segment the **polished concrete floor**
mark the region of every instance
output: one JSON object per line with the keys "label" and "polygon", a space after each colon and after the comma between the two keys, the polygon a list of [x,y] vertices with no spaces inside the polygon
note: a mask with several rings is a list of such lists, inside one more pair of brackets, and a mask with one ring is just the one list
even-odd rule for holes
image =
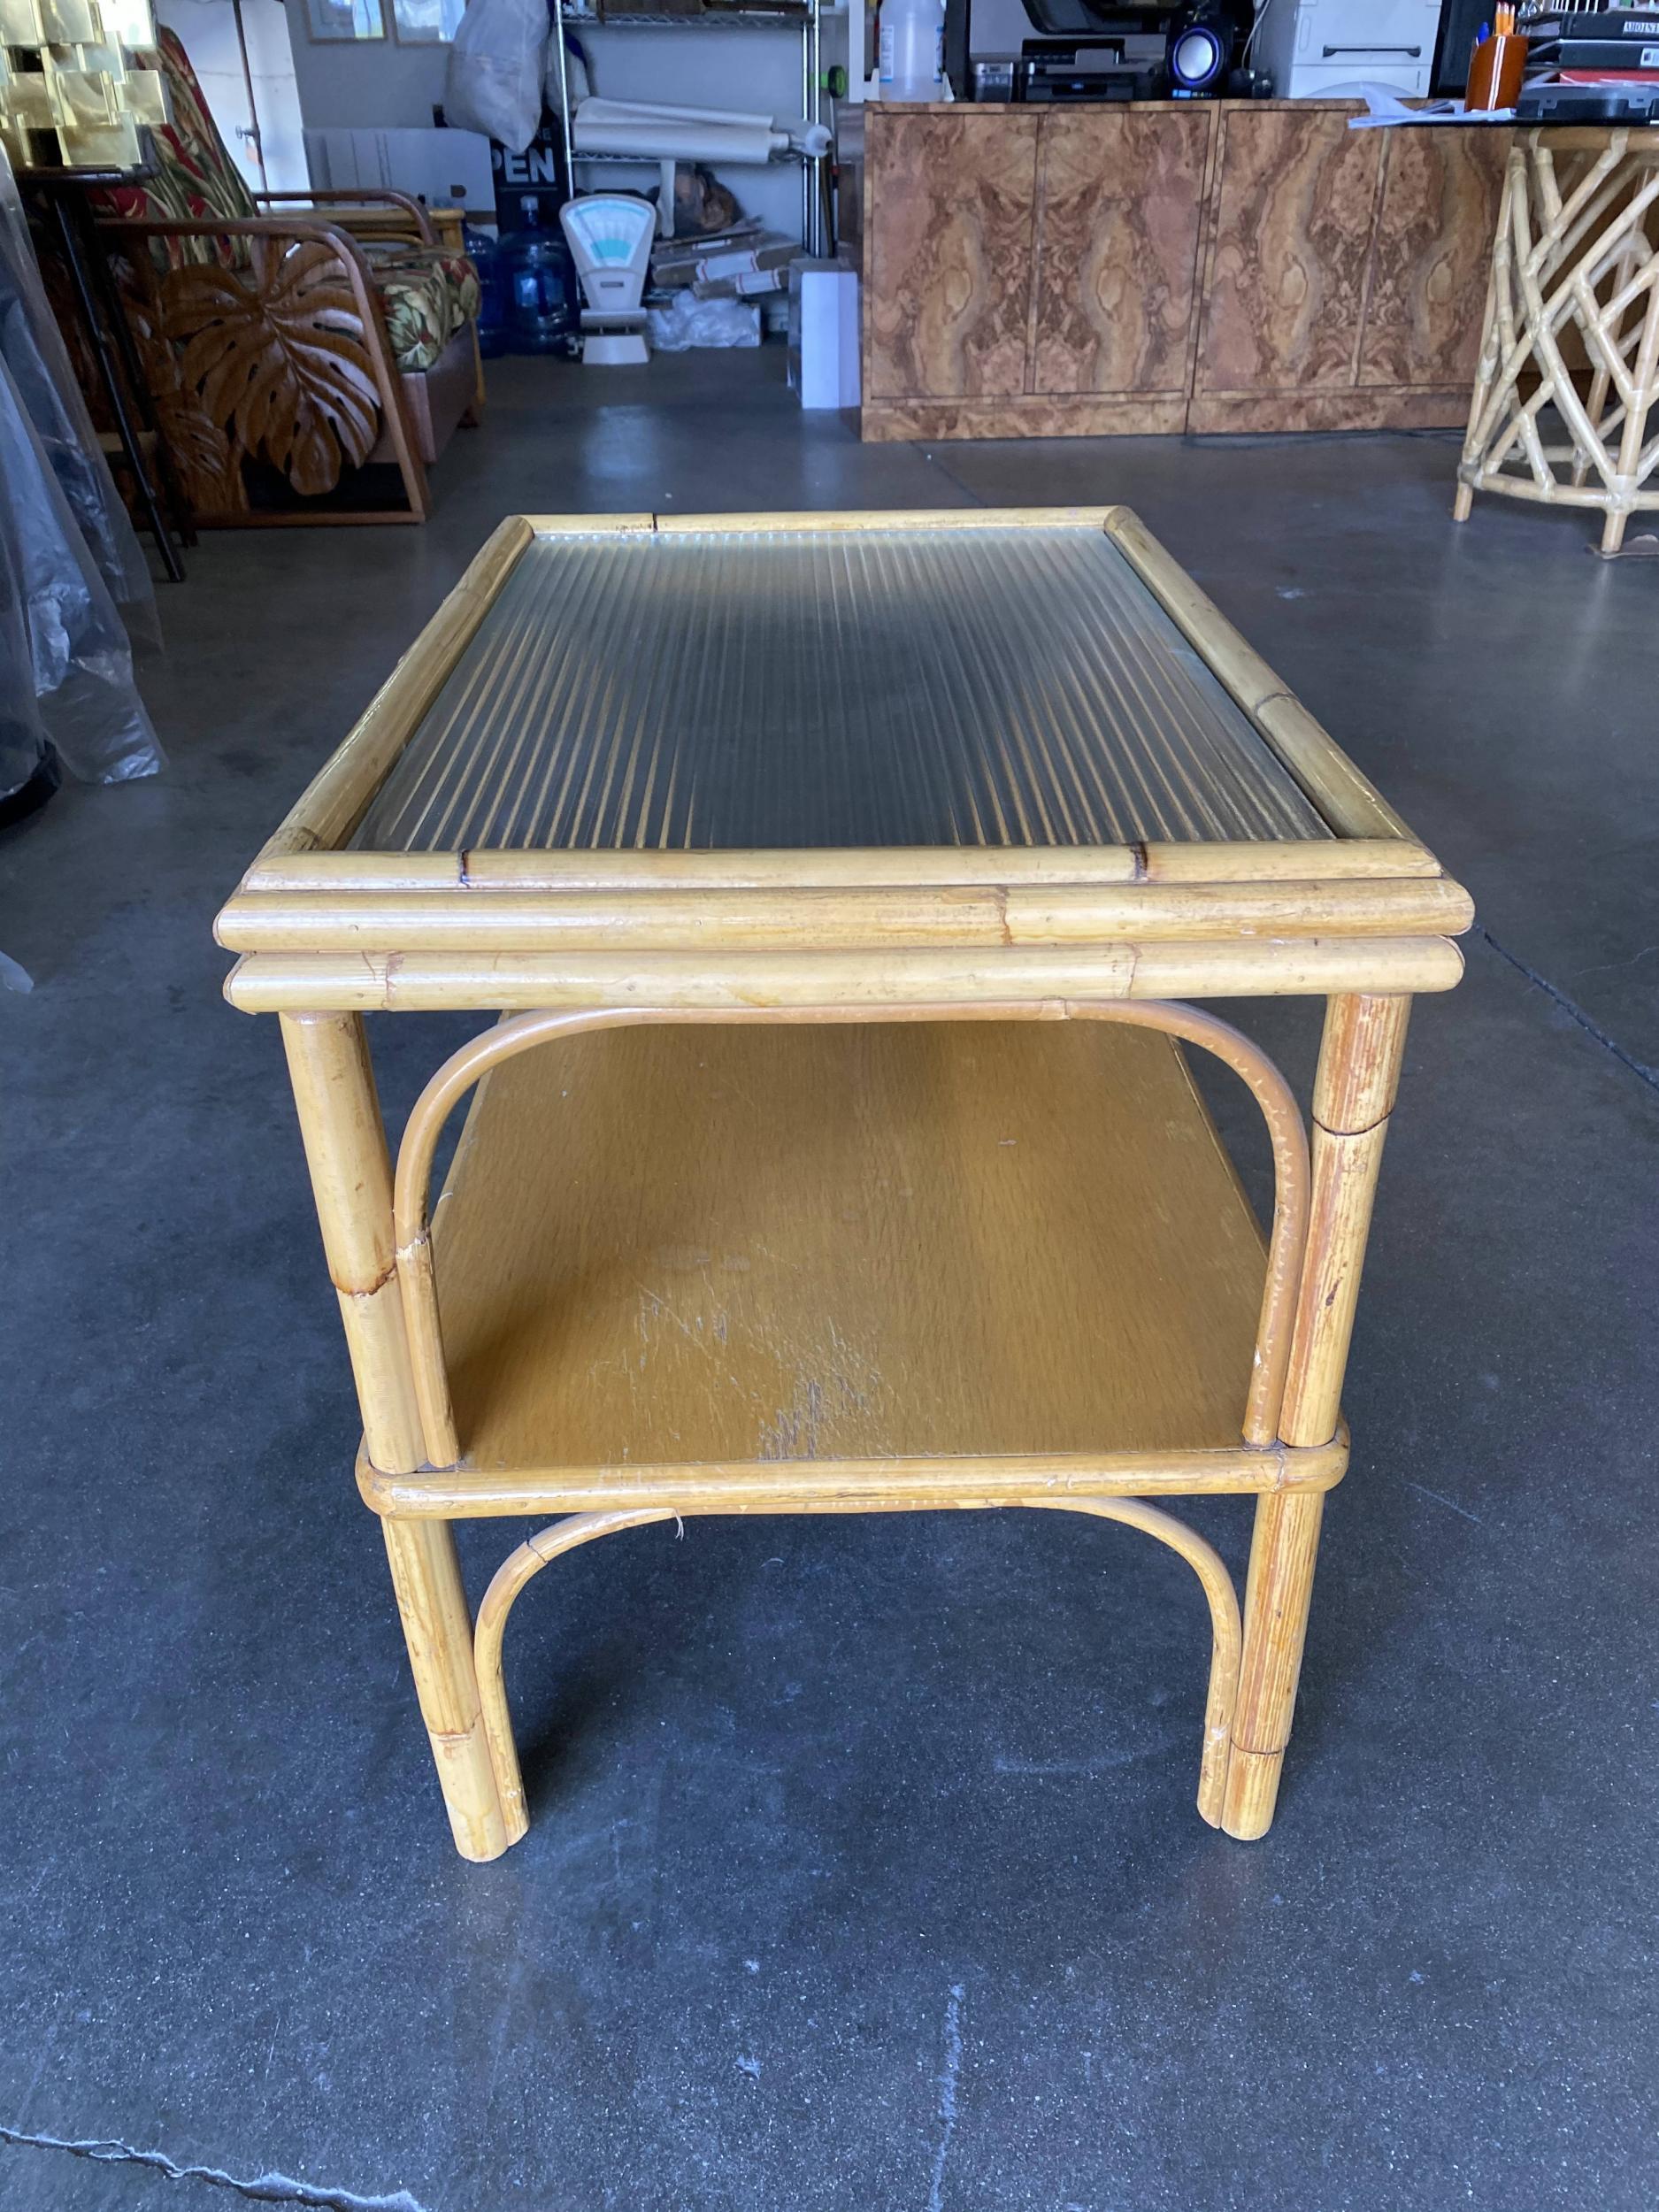
{"label": "polished concrete floor", "polygon": [[[1452,445],[1440,437],[860,447],[835,419],[802,420],[768,352],[611,374],[502,364],[488,424],[445,459],[430,527],[211,537],[162,603],[170,649],[145,681],[173,764],[152,784],[64,795],[0,845],[0,946],[33,974],[32,995],[4,994],[4,1694],[0,1696],[0,2205],[5,2212],[204,2211],[234,2200],[443,2212],[1625,2212],[1659,2201],[1655,2040],[1655,1168],[1659,1166],[1659,567],[1591,557],[1582,521],[1490,503],[1451,526]],[[527,1841],[486,1869],[452,1855],[413,1708],[378,1540],[352,1489],[353,1402],[271,1024],[226,1009],[211,918],[245,862],[503,511],[1124,501],[1135,506],[1477,895],[1464,987],[1417,1010],[1350,1374],[1355,1470],[1331,1505],[1299,1722],[1277,1828],[1254,1847],[1214,1835],[1193,1814],[1203,1628],[1185,1568],[1117,1530],[1039,1514],[695,1525],[647,1532],[563,1563],[520,1608],[509,1658],[536,1816]],[[376,1039],[394,1115],[465,1024],[405,1018]],[[1313,1011],[1280,1003],[1243,1017],[1305,1079]],[[1238,1563],[1245,1514],[1219,1501],[1198,1516]],[[516,1534],[467,1531],[475,1587]]]}

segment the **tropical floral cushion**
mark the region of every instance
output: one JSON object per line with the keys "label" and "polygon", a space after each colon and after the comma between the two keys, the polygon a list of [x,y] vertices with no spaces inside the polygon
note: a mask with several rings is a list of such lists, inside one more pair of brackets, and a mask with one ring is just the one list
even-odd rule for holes
{"label": "tropical floral cushion", "polygon": [[[153,174],[132,184],[97,193],[100,210],[111,216],[160,220],[253,218],[261,212],[214,125],[185,49],[175,32],[162,26],[157,33],[158,65],[168,79],[173,121],[155,132],[159,162]],[[394,357],[399,368],[412,372],[432,367],[451,337],[479,313],[481,291],[471,260],[404,240],[362,242],[386,318]],[[185,263],[213,264],[237,270],[248,266],[247,241],[235,237],[154,240],[150,252],[158,273]]]}
{"label": "tropical floral cushion", "polygon": [[[133,183],[100,191],[94,196],[102,211],[116,217],[156,220],[251,218],[259,210],[218,133],[183,46],[173,30],[158,27],[159,58],[139,56],[140,66],[160,66],[166,75],[173,120],[153,132],[159,161],[153,173]],[[182,262],[233,264],[235,240],[186,239],[169,242],[155,242],[152,250],[162,268]]]}
{"label": "tropical floral cushion", "polygon": [[406,249],[396,257],[383,257],[372,250],[369,257],[395,358],[400,369],[412,372],[434,366],[450,338],[478,313],[480,295],[478,279],[470,260]]}
{"label": "tropical floral cushion", "polygon": [[[400,370],[414,372],[432,366],[450,338],[478,317],[482,293],[473,264],[464,257],[446,256],[434,248],[409,247],[396,263],[371,263],[396,362]],[[417,320],[409,303],[416,292],[424,304]]]}
{"label": "tropical floral cushion", "polygon": [[439,252],[438,259],[450,285],[463,322],[476,319],[481,309],[481,285],[476,267],[467,256]]}

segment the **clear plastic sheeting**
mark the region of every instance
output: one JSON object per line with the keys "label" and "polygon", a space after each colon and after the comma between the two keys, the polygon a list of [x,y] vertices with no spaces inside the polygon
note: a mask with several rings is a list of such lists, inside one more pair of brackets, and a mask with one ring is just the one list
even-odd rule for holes
{"label": "clear plastic sheeting", "polygon": [[71,772],[88,780],[117,781],[156,772],[164,759],[134,684],[130,647],[116,595],[139,626],[155,634],[154,597],[142,556],[81,403],[45,298],[10,169],[0,154],[0,799],[30,781],[52,746]]}
{"label": "clear plastic sheeting", "polygon": [[127,636],[8,370],[0,363],[0,796],[8,795],[32,778],[50,741],[72,772],[88,780],[116,781],[152,773],[162,765],[162,755],[134,684]]}
{"label": "clear plastic sheeting", "polygon": [[159,643],[153,582],[140,545],[108,469],[42,284],[15,181],[0,150],[0,350],[61,489],[131,638],[141,643]]}

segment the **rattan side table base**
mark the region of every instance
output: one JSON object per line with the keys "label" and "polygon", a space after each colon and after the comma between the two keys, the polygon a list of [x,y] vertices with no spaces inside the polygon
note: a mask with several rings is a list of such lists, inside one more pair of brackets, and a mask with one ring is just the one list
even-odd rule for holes
{"label": "rattan side table base", "polygon": [[[1659,246],[1655,246],[1655,206],[1659,202],[1659,149],[1649,132],[1585,128],[1530,132],[1517,138],[1509,157],[1495,238],[1481,354],[1458,478],[1455,518],[1467,519],[1476,490],[1543,503],[1585,508],[1604,516],[1601,550],[1617,552],[1631,514],[1659,508],[1659,487],[1649,484],[1659,454],[1659,437],[1648,440],[1648,416],[1659,394]],[[1541,418],[1552,409],[1567,435],[1547,437]]]}

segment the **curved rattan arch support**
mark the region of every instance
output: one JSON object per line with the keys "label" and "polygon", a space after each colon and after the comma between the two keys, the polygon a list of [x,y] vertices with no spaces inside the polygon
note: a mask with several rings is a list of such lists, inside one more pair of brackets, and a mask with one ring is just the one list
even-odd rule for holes
{"label": "curved rattan arch support", "polygon": [[[563,1554],[603,1535],[680,1517],[667,1508],[572,1515],[537,1532],[509,1555],[493,1578],[478,1611],[474,1637],[475,1668],[484,1732],[510,1843],[527,1832],[527,1810],[506,1694],[502,1647],[507,1618],[517,1598],[534,1576]],[[1212,1645],[1196,1808],[1212,1827],[1221,1824],[1231,1732],[1240,1676],[1241,1647],[1240,1612],[1233,1584],[1220,1555],[1194,1529],[1162,1509],[1138,1499],[1069,1498],[1031,1502],[1043,1509],[1088,1514],[1141,1530],[1173,1550],[1194,1570],[1210,1610]]]}
{"label": "curved rattan arch support", "polygon": [[492,1578],[478,1612],[474,1632],[474,1663],[486,1741],[510,1843],[519,1839],[527,1831],[527,1812],[505,1691],[502,1657],[503,1635],[512,1604],[531,1578],[556,1558],[582,1544],[608,1534],[677,1517],[672,1510],[643,1509],[571,1516],[534,1534],[510,1555]]}
{"label": "curved rattan arch support", "polygon": [[1174,1550],[1194,1570],[1210,1609],[1212,1644],[1197,1802],[1200,1816],[1211,1826],[1221,1826],[1231,1735],[1241,1663],[1241,1617],[1237,1594],[1226,1566],[1215,1548],[1194,1529],[1168,1512],[1136,1498],[1069,1498],[1030,1502],[1035,1508],[1085,1513],[1136,1528]]}
{"label": "curved rattan arch support", "polygon": [[1182,1002],[1074,1002],[1067,1010],[1073,1018],[1110,1019],[1153,1028],[1201,1047],[1229,1066],[1249,1088],[1266,1125],[1275,1164],[1275,1199],[1257,1339],[1243,1425],[1244,1439],[1252,1446],[1265,1446],[1276,1440],[1289,1361],[1296,1296],[1306,1249],[1311,1201],[1311,1172],[1307,1133],[1294,1094],[1280,1071],[1261,1048],[1233,1025]]}
{"label": "curved rattan arch support", "polygon": [[[1102,1000],[1004,1005],[807,1009],[734,1008],[697,1015],[697,1021],[726,1024],[1046,1018],[1105,1019],[1148,1027],[1203,1048],[1232,1068],[1249,1087],[1267,1126],[1275,1164],[1275,1202],[1256,1344],[1241,1433],[1248,1444],[1263,1447],[1276,1440],[1309,1222],[1311,1181],[1307,1136],[1294,1095],[1280,1071],[1258,1047],[1227,1023],[1181,1002]],[[394,1199],[398,1274],[427,1462],[434,1467],[453,1466],[460,1456],[443,1354],[429,1233],[428,1203],[432,1162],[438,1134],[456,1103],[489,1071],[524,1050],[560,1037],[607,1028],[686,1022],[686,1013],[677,1009],[624,1008],[528,1014],[503,1021],[463,1047],[439,1068],[415,1103],[398,1150]]]}

